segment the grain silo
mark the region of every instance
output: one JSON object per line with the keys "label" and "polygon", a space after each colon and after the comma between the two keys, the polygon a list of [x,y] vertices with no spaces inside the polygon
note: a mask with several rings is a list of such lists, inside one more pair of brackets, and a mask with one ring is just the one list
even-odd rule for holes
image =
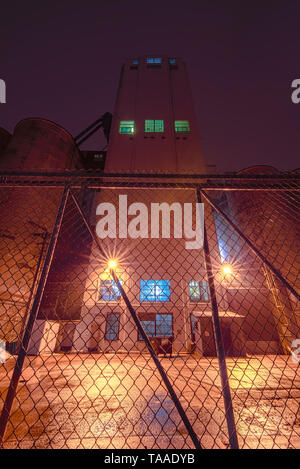
{"label": "grain silo", "polygon": [[0,156],[4,151],[8,144],[11,138],[11,134],[9,132],[2,128],[0,128]]}
{"label": "grain silo", "polygon": [[[0,321],[1,339],[10,344],[17,343],[24,328],[33,297],[36,290],[44,258],[56,215],[61,195],[63,189],[56,187],[34,187],[29,184],[25,186],[1,187],[0,194],[1,205],[0,256],[0,300],[1,304]],[[50,172],[80,167],[80,155],[72,137],[66,130],[54,123],[44,119],[36,118],[27,118],[18,123],[13,134],[0,158],[0,171],[32,171],[46,174]],[[1,132],[2,140],[8,142],[8,137],[5,132]]]}
{"label": "grain silo", "polygon": [[[291,192],[282,190],[275,191],[276,184],[280,188],[280,179],[272,178],[273,189],[267,190],[247,190],[229,191],[227,196],[231,219],[260,252],[289,283],[295,288],[299,287],[300,246],[297,234],[297,219],[293,212]],[[240,303],[246,304],[248,297],[248,305],[245,320],[245,335],[251,336],[252,347],[250,346],[252,352],[261,353],[283,352],[289,353],[292,341],[299,333],[295,311],[295,306],[289,293],[284,285],[270,269],[260,261],[243,245],[240,256],[243,260],[240,266],[241,270],[247,271],[247,277],[243,285],[243,290],[240,294],[243,298]],[[269,166],[255,166],[240,171],[236,174],[243,176],[260,176],[260,184],[270,182],[269,176],[281,175],[278,170]],[[239,289],[231,291],[232,297],[238,305]],[[257,266],[257,269],[253,268],[253,264]],[[252,266],[248,269],[247,264]]]}

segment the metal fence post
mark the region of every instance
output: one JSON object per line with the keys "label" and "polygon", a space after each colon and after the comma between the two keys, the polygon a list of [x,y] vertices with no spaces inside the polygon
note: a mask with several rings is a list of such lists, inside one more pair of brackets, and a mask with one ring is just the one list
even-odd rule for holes
{"label": "metal fence post", "polygon": [[27,321],[28,314],[29,314],[32,303],[36,289],[40,271],[42,266],[42,262],[45,252],[47,242],[47,238],[48,238],[50,234],[46,231],[45,232],[42,236],[43,241],[42,242],[42,246],[38,260],[36,270],[34,274],[34,276],[30,293],[26,309],[24,316],[18,343],[17,346],[17,354],[19,351],[19,349],[21,345],[23,336]]}
{"label": "metal fence post", "polygon": [[39,309],[47,279],[54,253],[64,213],[69,192],[69,188],[65,186],[60,203],[52,233],[38,286],[24,334],[19,350],[13,373],[7,393],[4,403],[0,418],[0,446],[3,446],[3,441],[15,396],[16,396],[17,388],[22,371],[32,331]]}
{"label": "metal fence post", "polygon": [[[206,267],[208,284],[212,309],[213,330],[214,330],[215,343],[219,364],[220,375],[222,387],[222,391],[225,409],[225,414],[229,437],[229,441],[231,449],[238,449],[239,447],[237,435],[230,388],[228,376],[224,349],[220,324],[217,299],[216,298],[216,293],[214,281],[214,277],[206,228],[205,221],[204,222],[204,231],[203,235],[204,246],[203,244],[205,263]],[[197,199],[198,203],[202,203],[201,194],[201,190],[197,189]]]}

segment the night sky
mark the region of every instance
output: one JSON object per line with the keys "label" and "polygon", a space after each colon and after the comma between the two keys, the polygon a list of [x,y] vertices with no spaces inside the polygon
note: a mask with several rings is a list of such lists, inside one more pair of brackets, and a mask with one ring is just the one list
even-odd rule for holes
{"label": "night sky", "polygon": [[[300,1],[285,1],[175,0],[146,0],[68,1],[20,1],[1,2],[0,13],[0,78],[5,80],[7,88],[7,104],[0,104],[0,125],[11,132],[18,121],[25,117],[42,117],[55,121],[75,135],[106,111],[113,112],[114,104],[121,66],[125,58],[149,54],[183,57],[187,61],[204,156],[207,163],[217,165],[219,171],[230,171],[256,164],[269,164],[285,170],[300,167],[300,104],[291,103],[291,81],[300,77]],[[84,149],[101,149],[104,143],[100,134],[85,144]]]}

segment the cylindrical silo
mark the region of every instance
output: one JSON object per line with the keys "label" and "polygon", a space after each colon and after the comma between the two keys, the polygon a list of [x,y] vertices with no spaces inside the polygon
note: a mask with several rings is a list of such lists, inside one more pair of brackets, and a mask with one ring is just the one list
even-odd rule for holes
{"label": "cylindrical silo", "polygon": [[[1,218],[0,243],[0,338],[6,342],[13,343],[17,342],[24,327],[30,306],[37,286],[47,247],[55,219],[62,192],[61,188],[25,186],[20,185],[13,187],[0,187],[0,214]],[[65,129],[54,123],[44,119],[29,118],[23,120],[17,124],[13,135],[0,158],[0,171],[11,170],[24,172],[29,171],[34,171],[46,173],[79,167],[80,161],[79,152],[72,137]]]}
{"label": "cylindrical silo", "polygon": [[73,138],[65,129],[53,122],[40,118],[26,118],[18,123],[15,128],[12,138],[2,155],[0,165],[0,169],[5,170],[10,169],[28,171],[34,170],[39,171],[49,171],[69,169],[78,167],[79,163],[79,152],[74,142]]}
{"label": "cylindrical silo", "polygon": [[0,158],[1,156],[1,155],[4,151],[8,144],[11,138],[11,134],[7,131],[4,129],[0,127]]}
{"label": "cylindrical silo", "polygon": [[[263,190],[228,191],[228,200],[232,220],[262,254],[286,279],[297,290],[297,281],[300,263],[299,255],[300,251],[299,237],[297,235],[297,221],[294,215],[290,193],[285,191]],[[250,277],[253,263],[248,273],[250,280],[248,319],[248,328],[252,343],[264,342],[268,352],[267,344],[273,341],[276,336],[282,352],[289,353],[292,341],[299,331],[293,306],[290,301],[290,296],[286,288],[276,275],[257,258],[257,263],[260,267],[254,277]],[[263,176],[266,175],[265,183],[279,184],[280,180],[275,177],[281,173],[276,169],[269,166],[254,166],[238,172],[237,175],[261,175],[260,183],[264,182]],[[247,262],[253,254],[244,246],[243,265],[240,267],[247,271]],[[276,327],[277,335],[272,330],[272,323]],[[263,283],[259,280],[261,272],[263,273]],[[269,175],[276,176],[270,180]]]}

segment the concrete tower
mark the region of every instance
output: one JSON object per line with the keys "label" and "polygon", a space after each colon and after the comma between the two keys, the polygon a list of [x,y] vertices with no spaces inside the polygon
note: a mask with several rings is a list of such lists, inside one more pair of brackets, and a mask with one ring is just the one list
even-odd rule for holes
{"label": "concrete tower", "polygon": [[[113,256],[117,264],[116,272],[126,292],[140,319],[158,348],[178,353],[191,350],[195,342],[199,351],[208,355],[214,354],[213,345],[209,296],[202,248],[186,249],[185,238],[174,235],[175,214],[170,213],[171,235],[167,238],[160,232],[157,237],[152,235],[149,222],[147,235],[133,237],[121,231],[119,223],[116,238],[109,236],[101,240],[101,245],[108,258],[101,258],[97,246],[93,246],[80,321],[76,325],[73,342],[74,350],[105,351],[146,351],[146,346],[141,339],[126,307],[107,268],[107,260]],[[127,60],[122,68],[105,167],[105,172],[162,173],[205,173],[205,167],[201,154],[200,141],[185,64],[181,59],[164,57],[156,55]],[[141,202],[151,214],[152,204],[168,206],[189,204],[193,206],[195,220],[197,197],[194,189],[156,188],[102,188],[100,192],[96,193],[90,221],[93,226],[100,222],[96,212],[99,204],[108,203],[118,207],[121,198],[131,209]],[[205,331],[206,343],[193,337],[192,324],[201,319],[201,332]],[[123,204],[118,216],[130,224],[132,217]],[[225,310],[226,306],[223,294],[218,292],[220,307]],[[212,221],[210,237],[215,239],[214,245],[217,251],[216,236]],[[219,253],[214,251],[213,256],[217,260]],[[233,314],[231,324],[236,320]]]}
{"label": "concrete tower", "polygon": [[205,173],[205,168],[201,153],[200,141],[186,66],[185,62],[178,58],[169,58],[156,55],[127,60],[122,68],[113,119],[107,158],[106,171],[138,171],[190,172]]}

